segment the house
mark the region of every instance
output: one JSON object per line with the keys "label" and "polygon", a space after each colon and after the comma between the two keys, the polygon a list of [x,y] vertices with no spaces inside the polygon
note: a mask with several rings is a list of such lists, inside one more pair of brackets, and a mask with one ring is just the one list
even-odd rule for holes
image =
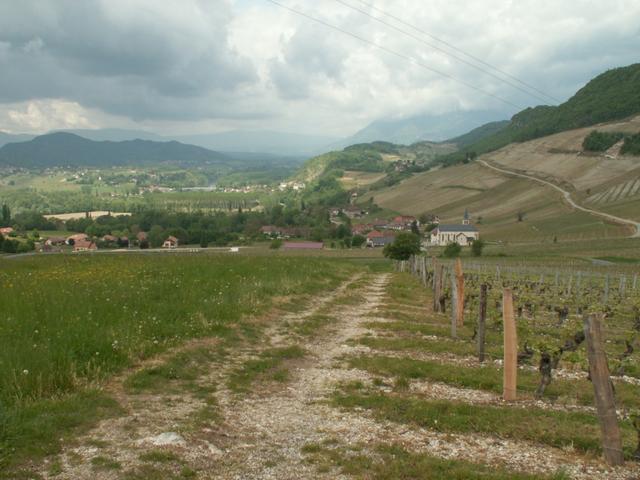
{"label": "house", "polygon": [[375,219],[371,224],[372,225],[374,229],[383,229],[387,228],[388,221],[379,219]]}
{"label": "house", "polygon": [[282,247],[287,250],[314,250],[323,249],[323,242],[285,242]]}
{"label": "house", "polygon": [[83,233],[79,233],[81,234],[75,234],[68,237],[67,236],[66,243],[69,245],[75,245],[79,242],[88,242],[89,240],[89,236]]}
{"label": "house", "polygon": [[359,225],[354,225],[351,230],[353,235],[363,235],[373,230],[373,225],[369,224],[357,224]]}
{"label": "house", "polygon": [[118,241],[118,237],[111,235],[107,234],[102,237],[102,241],[106,243],[115,243]]}
{"label": "house", "polygon": [[369,247],[382,247],[395,241],[395,234],[388,232],[382,232],[375,230],[368,233],[367,236],[366,245]]}
{"label": "house", "polygon": [[388,228],[395,230],[410,230],[413,223],[415,222],[418,227],[420,225],[419,221],[413,216],[397,216],[389,223]]}
{"label": "house", "polygon": [[65,244],[67,240],[63,237],[50,237],[45,240],[44,245],[47,246],[60,246]]}
{"label": "house", "polygon": [[168,248],[170,249],[177,248],[179,243],[178,239],[174,236],[169,236],[164,242],[162,246],[164,248]]}
{"label": "house", "polygon": [[272,225],[265,225],[260,228],[260,232],[267,236],[277,236],[281,234],[280,228]]}
{"label": "house", "polygon": [[93,242],[87,239],[79,239],[75,241],[73,251],[75,252],[86,251],[97,250],[97,245]]}
{"label": "house", "polygon": [[431,231],[431,242],[433,245],[444,246],[451,243],[457,243],[462,246],[467,246],[479,238],[479,233],[476,227],[470,223],[468,212],[465,210],[462,224],[438,224],[438,226]]}
{"label": "house", "polygon": [[360,218],[368,213],[360,207],[352,206],[350,206],[343,209],[343,212],[349,219]]}
{"label": "house", "polygon": [[5,236],[7,236],[13,232],[14,232],[14,229],[11,227],[2,227],[4,228],[0,228],[0,235]]}

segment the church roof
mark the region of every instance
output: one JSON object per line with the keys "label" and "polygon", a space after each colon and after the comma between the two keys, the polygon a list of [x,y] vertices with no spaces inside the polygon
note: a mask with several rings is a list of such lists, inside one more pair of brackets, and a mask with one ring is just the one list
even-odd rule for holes
{"label": "church roof", "polygon": [[441,224],[436,228],[440,232],[476,232],[478,231],[476,227],[472,225],[468,224],[461,224],[447,225]]}

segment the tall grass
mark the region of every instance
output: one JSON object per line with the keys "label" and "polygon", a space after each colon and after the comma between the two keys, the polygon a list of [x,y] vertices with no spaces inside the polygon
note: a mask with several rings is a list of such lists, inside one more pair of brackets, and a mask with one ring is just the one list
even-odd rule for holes
{"label": "tall grass", "polygon": [[357,267],[328,259],[254,256],[127,255],[123,256],[54,256],[5,261],[0,260],[0,415],[0,463],[24,433],[24,413],[52,401],[64,401],[138,360],[150,356],[190,338],[209,336],[234,337],[250,331],[243,319],[263,314],[277,299],[314,293],[335,286]]}

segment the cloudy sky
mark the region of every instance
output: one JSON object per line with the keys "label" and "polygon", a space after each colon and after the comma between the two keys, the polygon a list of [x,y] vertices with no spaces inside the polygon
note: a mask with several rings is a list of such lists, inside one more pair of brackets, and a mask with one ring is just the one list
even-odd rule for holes
{"label": "cloudy sky", "polygon": [[[264,129],[346,136],[375,119],[462,110],[496,110],[496,119],[544,102],[461,62],[426,44],[451,52],[451,48],[399,21],[407,22],[459,49],[454,55],[462,58],[461,50],[563,101],[593,76],[609,68],[637,62],[640,49],[640,2],[636,0],[359,0],[277,0],[284,5],[339,28],[342,33],[264,0],[0,0],[0,131],[37,133],[57,128],[139,128],[162,133],[202,133],[235,129]],[[348,4],[411,34],[412,38],[348,6]],[[398,18],[384,16],[380,9]]]}

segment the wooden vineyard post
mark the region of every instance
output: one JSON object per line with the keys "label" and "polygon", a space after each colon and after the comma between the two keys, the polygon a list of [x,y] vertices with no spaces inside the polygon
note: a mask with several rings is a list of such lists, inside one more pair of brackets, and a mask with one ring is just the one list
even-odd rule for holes
{"label": "wooden vineyard post", "polygon": [[435,263],[434,268],[434,280],[433,303],[433,312],[440,312],[440,304],[439,300],[441,295],[441,291],[443,270],[443,266]]}
{"label": "wooden vineyard post", "polygon": [[613,387],[611,382],[601,334],[600,319],[595,315],[587,315],[584,321],[584,331],[587,343],[587,350],[590,376],[594,389],[594,393],[598,416],[602,433],[602,440],[604,459],[611,465],[621,465],[624,461],[623,457],[621,436],[617,420]]}
{"label": "wooden vineyard post", "polygon": [[438,264],[436,258],[432,256],[432,266],[433,272],[432,285],[432,289],[435,293],[437,278],[437,277],[436,273]]}
{"label": "wooden vineyard post", "polygon": [[457,296],[456,299],[456,321],[458,327],[462,327],[464,320],[464,277],[461,260],[458,257],[455,264],[456,292]]}
{"label": "wooden vineyard post", "polygon": [[636,290],[637,283],[637,279],[638,275],[636,274],[634,274],[632,286],[633,290]]}
{"label": "wooden vineyard post", "polygon": [[608,302],[609,292],[609,275],[607,274],[605,278],[604,292],[603,297],[603,303],[605,306]]}
{"label": "wooden vineyard post", "polygon": [[626,289],[626,275],[622,275],[620,279],[620,284],[619,288],[620,298],[624,298]]}
{"label": "wooden vineyard post", "polygon": [[503,369],[504,373],[503,384],[503,399],[506,401],[512,401],[516,400],[517,368],[517,336],[513,306],[513,298],[511,289],[506,288],[503,292],[503,315],[504,337],[504,360]]}
{"label": "wooden vineyard post", "polygon": [[577,274],[576,287],[576,293],[579,297],[581,295],[582,277],[582,272],[579,271]]}
{"label": "wooden vineyard post", "polygon": [[457,338],[457,320],[458,298],[459,292],[458,292],[456,276],[452,270],[451,275],[451,334],[452,338]]}
{"label": "wooden vineyard post", "polygon": [[485,328],[487,304],[487,284],[483,283],[480,287],[479,312],[478,325],[477,338],[477,342],[478,358],[479,362],[484,362],[485,356]]}

